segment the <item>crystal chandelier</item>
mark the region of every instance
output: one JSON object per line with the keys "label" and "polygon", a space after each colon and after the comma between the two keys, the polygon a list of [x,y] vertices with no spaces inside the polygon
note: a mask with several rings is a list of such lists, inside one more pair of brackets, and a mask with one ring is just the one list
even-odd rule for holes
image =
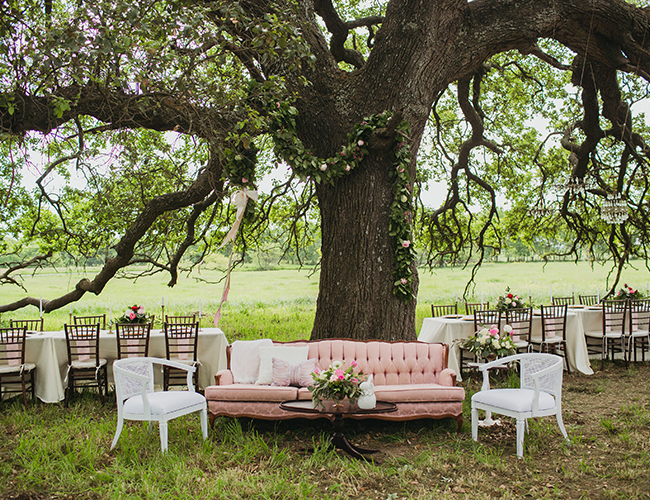
{"label": "crystal chandelier", "polygon": [[571,195],[584,194],[586,190],[592,189],[595,185],[593,178],[582,178],[571,176],[568,180],[563,183],[558,183],[556,186],[556,190],[561,196],[567,193]]}
{"label": "crystal chandelier", "polygon": [[535,207],[530,208],[528,211],[528,215],[535,218],[542,218],[551,215],[554,210],[547,208],[541,204],[538,203]]}
{"label": "crystal chandelier", "polygon": [[612,195],[608,195],[601,208],[601,219],[609,224],[620,224],[627,220],[629,216],[627,204],[620,194],[618,193]]}
{"label": "crystal chandelier", "polygon": [[[565,194],[575,195],[580,194],[584,194],[586,190],[589,190],[595,187],[595,182],[593,178],[579,177],[572,175],[564,182],[559,182],[555,187],[557,192],[561,197]],[[576,168],[578,164],[578,157],[573,151],[569,155],[569,161],[572,166],[572,170]]]}

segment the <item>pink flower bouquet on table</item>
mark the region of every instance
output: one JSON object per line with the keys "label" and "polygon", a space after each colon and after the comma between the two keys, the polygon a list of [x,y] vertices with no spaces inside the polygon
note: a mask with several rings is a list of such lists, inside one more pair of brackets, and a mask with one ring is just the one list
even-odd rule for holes
{"label": "pink flower bouquet on table", "polygon": [[629,286],[628,284],[624,284],[622,289],[618,290],[616,294],[613,298],[615,300],[635,300],[643,298],[643,294],[639,290]]}
{"label": "pink flower bouquet on table", "polygon": [[350,404],[355,404],[362,391],[358,385],[365,380],[365,376],[361,371],[354,373],[358,363],[354,362],[344,371],[342,361],[334,361],[327,369],[323,370],[316,369],[312,374],[314,384],[308,387],[312,394],[312,398],[315,408],[319,407],[324,408],[323,400],[332,400],[339,402],[346,398],[350,400]]}
{"label": "pink flower bouquet on table", "polygon": [[506,293],[498,298],[496,308],[501,311],[505,311],[509,309],[514,309],[526,307],[526,304],[522,298],[510,292],[510,288],[508,286],[506,289]]}
{"label": "pink flower bouquet on table", "polygon": [[512,337],[512,327],[509,325],[505,325],[502,332],[495,326],[489,328],[485,327],[480,330],[474,335],[460,341],[461,347],[473,353],[480,358],[486,358],[492,355],[499,357],[507,356],[516,352],[516,346]]}
{"label": "pink flower bouquet on table", "polygon": [[125,313],[118,319],[118,323],[124,324],[125,323],[148,323],[150,320],[149,315],[145,314],[144,306],[140,305],[134,305],[126,309]]}

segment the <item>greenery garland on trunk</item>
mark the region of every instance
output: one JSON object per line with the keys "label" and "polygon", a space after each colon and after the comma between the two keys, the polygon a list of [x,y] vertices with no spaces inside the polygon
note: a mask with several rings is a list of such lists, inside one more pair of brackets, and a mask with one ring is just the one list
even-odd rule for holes
{"label": "greenery garland on trunk", "polygon": [[[295,117],[299,112],[288,103],[277,102],[269,114],[272,120],[271,129],[274,138],[275,154],[290,164],[298,176],[305,181],[313,179],[316,183],[327,182],[334,184],[335,179],[346,175],[356,168],[369,153],[367,146],[371,136],[378,129],[385,128],[393,114],[387,111],[364,118],[362,122],[355,125],[353,130],[348,136],[348,141],[334,157],[323,159],[306,150],[296,133]],[[408,301],[414,298],[412,287],[413,281],[413,273],[412,266],[415,259],[415,253],[412,242],[412,227],[411,223],[413,215],[410,172],[410,150],[405,141],[409,134],[409,124],[403,120],[397,127],[397,134],[404,138],[396,143],[392,150],[394,170],[390,173],[393,180],[393,202],[391,206],[389,233],[392,237],[395,248],[394,283],[394,294],[402,300]]]}
{"label": "greenery garland on trunk", "polygon": [[[352,133],[348,134],[348,141],[335,156],[325,159],[319,158],[310,151],[306,150],[301,140],[297,137],[295,117],[298,113],[297,109],[288,102],[274,102],[268,111],[269,127],[274,140],[274,148],[276,155],[286,161],[303,181],[313,180],[317,183],[328,182],[333,185],[336,179],[345,176],[357,167],[369,152],[367,146],[371,136],[377,129],[385,128],[394,113],[387,111],[364,118],[362,122],[355,125]],[[408,301],[414,298],[412,287],[413,281],[413,265],[415,258],[412,234],[413,209],[412,204],[410,169],[410,150],[406,140],[409,135],[409,124],[403,120],[396,128],[398,136],[403,140],[397,140],[391,152],[393,159],[393,168],[391,175],[393,182],[393,200],[391,207],[389,230],[395,248],[394,265],[394,294],[401,300]],[[228,165],[224,170],[231,184],[238,187],[253,187],[255,173],[256,153],[246,154],[237,148],[227,149]],[[248,213],[253,202],[249,199]]]}

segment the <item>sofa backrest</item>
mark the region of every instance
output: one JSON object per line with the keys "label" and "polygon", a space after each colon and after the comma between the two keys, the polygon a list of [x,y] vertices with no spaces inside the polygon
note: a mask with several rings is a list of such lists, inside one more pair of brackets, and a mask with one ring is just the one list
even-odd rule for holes
{"label": "sofa backrest", "polygon": [[319,369],[325,369],[330,366],[333,361],[342,361],[346,369],[352,361],[356,361],[359,370],[366,375],[373,374],[373,381],[375,385],[388,385],[411,384],[438,383],[438,377],[440,372],[447,367],[448,357],[448,346],[444,344],[413,341],[409,342],[367,341],[348,339],[329,339],[316,341],[274,342],[274,344],[293,345],[309,345],[309,359],[316,358]]}

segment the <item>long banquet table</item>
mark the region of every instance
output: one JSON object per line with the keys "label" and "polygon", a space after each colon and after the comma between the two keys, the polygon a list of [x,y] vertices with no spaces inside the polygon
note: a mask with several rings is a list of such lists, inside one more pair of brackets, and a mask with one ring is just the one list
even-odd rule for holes
{"label": "long banquet table", "polygon": [[[591,307],[573,306],[567,313],[566,333],[567,337],[567,356],[569,365],[572,371],[576,371],[588,375],[593,374],[588,355],[585,335],[585,331],[601,330],[602,311],[600,307]],[[473,316],[450,315],[439,317],[425,318],[417,340],[431,343],[438,342],[450,345],[449,367],[456,371],[458,380],[461,380],[460,363],[460,351],[454,340],[466,338],[474,334]],[[533,318],[532,331],[532,339],[541,340],[541,315],[536,313]]]}
{"label": "long banquet table", "polygon": [[[35,393],[38,398],[47,403],[55,403],[64,399],[64,392],[68,363],[65,335],[64,331],[28,334],[26,342],[26,362],[31,362],[37,364]],[[199,387],[203,390],[206,386],[214,384],[214,375],[221,369],[225,369],[227,365],[226,356],[226,347],[228,342],[223,332],[217,328],[203,328],[199,330],[198,347],[198,356],[200,364],[199,373]],[[112,363],[117,357],[117,343],[115,334],[104,330],[100,334],[100,357],[107,359],[108,367],[109,383],[113,381],[112,368]],[[160,330],[152,330],[150,337],[149,356],[162,358],[166,357],[164,332]],[[162,376],[156,373],[156,383],[160,383]]]}

